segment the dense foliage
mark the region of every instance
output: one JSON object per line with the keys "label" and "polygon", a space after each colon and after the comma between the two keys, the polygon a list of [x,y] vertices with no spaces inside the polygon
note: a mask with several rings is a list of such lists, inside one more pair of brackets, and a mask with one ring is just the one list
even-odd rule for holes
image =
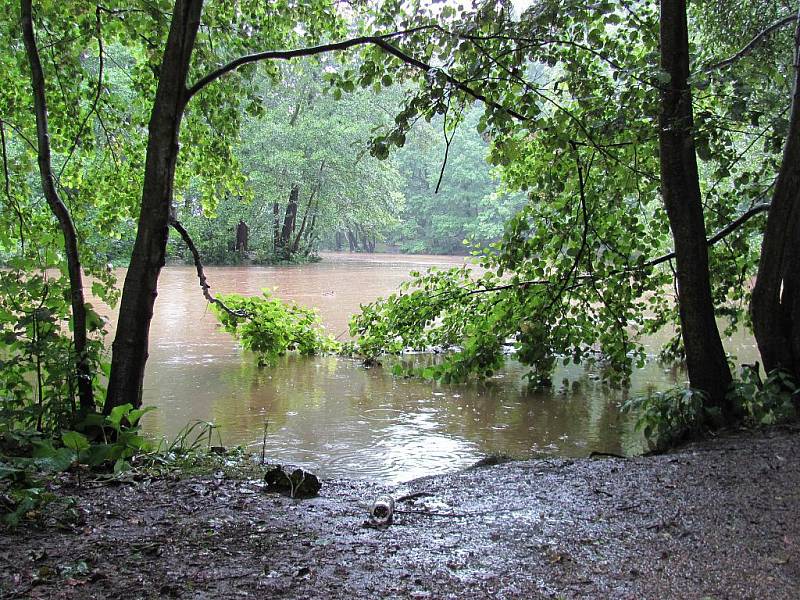
{"label": "dense foliage", "polygon": [[[660,108],[658,91],[666,83],[658,62],[658,5],[650,2],[625,3],[540,2],[516,19],[508,5],[485,4],[476,9],[433,8],[429,18],[434,34],[424,30],[411,35],[404,50],[428,64],[444,65],[418,77],[418,71],[406,71],[420,86],[398,118],[395,130],[373,144],[373,153],[383,155],[387,146],[402,144],[404,134],[418,116],[451,115],[454,106],[471,104],[477,95],[484,100],[485,113],[477,127],[493,138],[490,159],[500,165],[506,187],[525,190],[530,200],[521,213],[508,221],[501,241],[478,250],[480,274],[477,278],[463,270],[422,274],[402,292],[368,307],[352,325],[365,354],[430,344],[457,345],[458,350],[436,375],[462,378],[471,372],[482,375],[501,364],[505,342],[515,344],[518,358],[531,366],[534,381],[545,380],[556,359],[580,360],[594,353],[610,364],[609,376],[623,375],[642,354],[634,334],[652,332],[677,319],[676,293],[671,292],[675,266],[668,223],[661,200],[656,123]],[[764,25],[786,14],[777,3],[757,16],[741,10],[734,24],[718,24],[712,4],[698,4],[690,15],[694,69],[695,134],[708,233],[724,230],[709,252],[716,315],[725,316],[731,329],[747,319],[749,292],[758,257],[758,233],[764,222],[756,216],[774,181],[786,132],[792,55],[788,29],[776,34],[732,66],[717,68],[709,65],[730,49],[744,46]],[[386,60],[377,50],[365,50],[370,76],[338,75],[333,84],[368,83],[372,73],[401,68],[398,60]],[[400,29],[420,23],[420,16],[410,12],[404,21],[387,11],[384,22]],[[739,227],[726,230],[740,216]],[[440,16],[450,17],[442,27]]]}
{"label": "dense foliage", "polygon": [[[0,358],[0,430],[17,429],[35,429],[49,433],[57,433],[61,428],[69,426],[78,406],[76,374],[74,368],[74,349],[69,333],[69,306],[65,299],[70,294],[66,278],[57,273],[28,273],[22,268],[11,268],[0,271],[0,337],[4,346]],[[88,305],[90,341],[87,350],[88,359],[97,372],[105,367],[103,342],[105,320]],[[94,383],[100,389],[100,380]]]}
{"label": "dense foliage", "polygon": [[336,351],[340,347],[332,336],[325,331],[316,311],[291,303],[287,303],[273,297],[268,291],[264,291],[262,297],[244,297],[236,295],[226,295],[218,297],[228,309],[226,311],[216,304],[211,305],[225,330],[237,336],[242,342],[243,347],[254,352],[260,365],[270,364],[285,353],[295,351],[302,355],[311,355]]}

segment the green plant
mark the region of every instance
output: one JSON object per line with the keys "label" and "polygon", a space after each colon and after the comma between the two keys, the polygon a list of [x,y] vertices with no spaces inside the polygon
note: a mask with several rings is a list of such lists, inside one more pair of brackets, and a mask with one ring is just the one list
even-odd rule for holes
{"label": "green plant", "polygon": [[0,493],[0,523],[10,527],[16,527],[25,516],[35,510],[40,510],[56,498],[54,494],[46,491],[40,487],[16,487],[10,489],[6,494]]}
{"label": "green plant", "polygon": [[167,447],[166,452],[170,454],[186,454],[198,451],[204,449],[210,451],[212,447],[213,436],[216,431],[218,444],[221,446],[221,439],[219,435],[218,426],[211,422],[198,420],[188,424],[180,431],[171,444]]}
{"label": "green plant", "polygon": [[75,461],[96,468],[106,465],[113,465],[113,472],[117,474],[129,470],[131,466],[130,460],[135,456],[155,450],[152,442],[140,434],[140,420],[143,415],[155,409],[155,407],[145,407],[137,410],[129,403],[114,408],[108,416],[94,413],[86,416],[77,427],[83,431],[62,431],[62,441],[65,447],[75,451]]}
{"label": "green plant", "polygon": [[78,465],[94,471],[111,471],[116,475],[130,470],[135,457],[145,455],[153,451],[152,443],[140,435],[140,418],[154,407],[134,409],[131,404],[116,407],[108,416],[91,413],[75,424],[76,430],[62,430],[59,435],[51,434],[46,436],[34,430],[17,430],[3,432],[0,438],[0,522],[8,526],[16,527],[26,514],[38,511],[57,497],[45,490],[43,482],[49,474],[67,471]]}
{"label": "green plant", "polygon": [[230,309],[245,316],[236,316],[214,304],[212,308],[225,330],[239,338],[245,348],[254,352],[257,356],[259,365],[271,364],[280,356],[293,351],[306,355],[336,352],[341,347],[324,329],[316,311],[272,297],[270,293],[265,290],[262,297],[245,297],[237,295],[218,296],[220,300]]}
{"label": "green plant", "polygon": [[800,399],[800,388],[797,383],[788,372],[781,370],[776,370],[769,373],[766,380],[762,382],[757,363],[753,365],[743,365],[739,380],[734,382],[730,392],[732,399],[740,405],[746,422],[755,425],[769,425],[797,418],[798,414],[798,399]]}
{"label": "green plant", "polygon": [[[33,429],[56,436],[63,427],[69,427],[79,415],[76,404],[77,388],[74,346],[69,332],[70,320],[69,296],[66,279],[42,274],[27,275],[23,270],[0,271],[0,341],[3,349],[0,355],[0,431]],[[92,335],[86,348],[91,372],[98,372],[102,369],[104,320],[86,304],[88,328]]]}
{"label": "green plant", "polygon": [[701,434],[705,428],[719,419],[719,411],[707,405],[707,395],[701,391],[690,388],[675,387],[671,389],[633,398],[623,404],[623,410],[637,414],[636,429],[644,434],[652,450],[663,450],[681,441]]}

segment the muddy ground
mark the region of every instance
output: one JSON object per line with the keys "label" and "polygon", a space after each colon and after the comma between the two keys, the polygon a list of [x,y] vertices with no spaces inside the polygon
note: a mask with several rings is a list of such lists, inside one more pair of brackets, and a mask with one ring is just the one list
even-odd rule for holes
{"label": "muddy ground", "polygon": [[[800,432],[797,428],[760,433],[740,433],[686,448],[674,454],[632,459],[538,460],[514,462],[416,480],[393,489],[361,481],[326,481],[319,498],[301,501],[266,493],[260,481],[228,479],[221,475],[182,480],[162,478],[111,487],[65,482],[61,491],[77,498],[78,522],[63,522],[56,513],[44,516],[49,525],[0,532],[0,597],[5,598],[558,598],[800,598]],[[398,503],[395,523],[384,529],[363,527],[370,502],[379,492],[412,498]]]}

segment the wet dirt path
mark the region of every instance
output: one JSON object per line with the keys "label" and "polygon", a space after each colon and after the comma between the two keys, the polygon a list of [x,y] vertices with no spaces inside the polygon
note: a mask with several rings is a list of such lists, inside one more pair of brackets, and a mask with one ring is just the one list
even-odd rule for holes
{"label": "wet dirt path", "polygon": [[[739,433],[662,456],[628,459],[533,460],[472,469],[448,475],[422,478],[392,489],[360,481],[327,481],[318,499],[299,501],[264,493],[260,482],[209,477],[179,481],[159,480],[110,488],[64,490],[77,496],[83,522],[72,529],[43,528],[0,532],[0,597],[5,598],[486,598],[797,598],[800,593],[800,431],[796,428],[762,433]],[[414,498],[399,503],[394,525],[382,530],[363,527],[370,499],[382,492]]]}

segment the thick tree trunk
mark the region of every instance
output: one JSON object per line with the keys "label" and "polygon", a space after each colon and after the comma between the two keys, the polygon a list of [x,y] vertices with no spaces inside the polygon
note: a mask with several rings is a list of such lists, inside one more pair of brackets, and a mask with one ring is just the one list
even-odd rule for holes
{"label": "thick tree trunk", "polygon": [[795,33],[794,81],[789,131],[764,233],[758,272],[752,296],[751,313],[756,339],[766,372],[781,368],[791,372],[796,380],[800,381],[800,24]]}
{"label": "thick tree trunk", "polygon": [[357,242],[357,238],[355,234],[348,228],[345,233],[349,244],[349,248],[350,252],[356,252],[358,247]]}
{"label": "thick tree trunk", "polygon": [[108,413],[113,407],[127,403],[140,406],[145,367],[148,356],[148,339],[160,270],[164,264],[175,170],[178,153],[179,130],[186,102],[186,83],[192,51],[202,12],[202,0],[176,0],[169,33],[160,71],[159,81],[150,121],[142,201],[136,239],[130,264],[124,284],[116,336],[113,345],[112,366],[104,412]]}
{"label": "thick tree trunk", "polygon": [[95,409],[92,385],[93,376],[86,353],[87,333],[85,303],[83,289],[81,268],[75,228],[70,213],[58,194],[52,169],[44,75],[34,34],[31,4],[31,0],[21,0],[21,25],[28,61],[30,65],[37,133],[38,151],[38,164],[43,192],[50,209],[57,218],[64,240],[70,286],[70,293],[73,327],[73,336],[76,358],[76,371],[81,413],[86,413]]}
{"label": "thick tree trunk", "polygon": [[689,64],[686,0],[662,0],[660,26],[661,52],[661,67],[671,78],[662,90],[659,132],[662,194],[674,238],[681,327],[690,385],[708,394],[711,405],[727,410],[726,391],[732,379],[715,319],[710,282],[706,236],[694,141],[692,136],[693,120],[691,94],[688,84]]}

